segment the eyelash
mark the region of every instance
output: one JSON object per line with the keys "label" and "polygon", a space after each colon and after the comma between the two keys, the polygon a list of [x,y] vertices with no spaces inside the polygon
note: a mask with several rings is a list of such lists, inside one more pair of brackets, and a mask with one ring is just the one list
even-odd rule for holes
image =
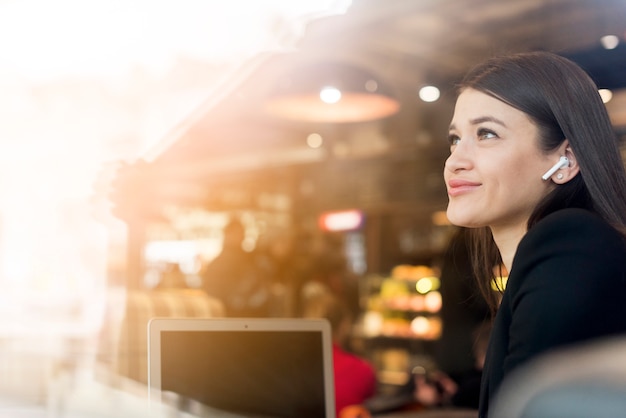
{"label": "eyelash", "polygon": [[[484,128],[479,128],[477,132],[477,136],[479,140],[484,139],[486,139],[482,137],[489,135],[491,135],[495,138],[499,138],[497,134],[491,130]],[[452,146],[457,145],[460,140],[459,136],[454,134],[450,134],[449,136],[448,134],[448,143]],[[488,139],[490,138],[485,138]]]}
{"label": "eyelash", "polygon": [[448,144],[452,146],[457,144],[460,139],[457,135],[449,134],[447,140],[448,138]]}
{"label": "eyelash", "polygon": [[483,128],[480,128],[479,130],[478,128],[477,135],[480,139],[481,138],[486,135],[493,135],[493,137],[498,138],[498,135],[494,132],[491,130]]}

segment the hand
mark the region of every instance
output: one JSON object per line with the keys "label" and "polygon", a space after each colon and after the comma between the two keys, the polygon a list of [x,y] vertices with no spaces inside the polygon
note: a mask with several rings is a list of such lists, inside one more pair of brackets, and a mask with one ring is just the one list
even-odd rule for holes
{"label": "hand", "polygon": [[451,399],[458,390],[458,386],[451,378],[441,371],[435,371],[430,373],[420,372],[414,373],[414,381],[415,385],[414,396],[417,401],[421,404],[429,407],[443,405],[450,403]]}

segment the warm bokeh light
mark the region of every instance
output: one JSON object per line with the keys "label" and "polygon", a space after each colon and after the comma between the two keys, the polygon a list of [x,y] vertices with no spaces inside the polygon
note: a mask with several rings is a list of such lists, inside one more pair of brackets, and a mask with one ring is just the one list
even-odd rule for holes
{"label": "warm bokeh light", "polygon": [[326,87],[321,90],[320,94],[320,98],[324,103],[331,104],[337,103],[341,100],[342,94],[340,90],[334,87]]}
{"label": "warm bokeh light", "polygon": [[241,62],[242,55],[293,45],[302,34],[307,19],[321,15],[344,12],[351,2],[332,0],[265,0],[261,2],[252,0],[187,0],[183,1],[161,0],[154,1],[140,0],[130,2],[122,0],[97,1],[65,0],[28,0],[16,2],[3,2],[0,11],[0,37],[14,41],[3,43],[3,53],[0,57],[0,71],[42,81],[68,77],[127,77],[130,72],[139,69],[150,73],[163,75],[172,68],[179,56],[214,62]]}
{"label": "warm bokeh light", "polygon": [[362,226],[364,219],[364,214],[358,210],[348,210],[344,211],[328,212],[320,215],[319,224],[322,229],[328,231],[345,231],[358,229]]}
{"label": "warm bokeh light", "polygon": [[431,218],[433,223],[433,225],[440,226],[447,226],[451,225],[447,217],[446,211],[437,211],[432,214]]}
{"label": "warm bokeh light", "polygon": [[368,311],[364,314],[363,321],[363,331],[365,335],[370,336],[375,336],[380,335],[383,325],[383,316],[379,312],[373,311]]}
{"label": "warm bokeh light", "polygon": [[290,97],[279,97],[265,104],[265,110],[271,115],[291,120],[300,121],[333,123],[354,122],[381,119],[396,113],[400,107],[398,101],[384,95],[367,93],[350,92],[341,95],[341,100],[333,103],[328,103],[321,100],[319,94],[313,93]]}
{"label": "warm bokeh light", "polygon": [[437,87],[433,86],[423,86],[419,91],[419,96],[422,101],[427,102],[434,102],[438,100],[440,96],[440,91]]}
{"label": "warm bokeh light", "polygon": [[105,185],[93,190],[105,164],[117,160],[132,161],[146,154],[215,90],[235,70],[260,52],[292,48],[311,19],[345,12],[352,1],[231,0],[135,1],[24,0],[0,2],[0,37],[3,41],[0,57],[0,242],[2,249],[0,260],[0,318],[20,318],[12,321],[0,321],[0,330],[33,334],[52,329],[50,323],[58,324],[65,333],[96,333],[103,315],[108,263],[117,256],[111,247],[124,244],[126,226],[109,214]]}
{"label": "warm bokeh light", "polygon": [[415,335],[424,336],[428,331],[430,327],[429,321],[427,317],[422,316],[418,316],[411,321],[411,329]]}
{"label": "warm bokeh light", "polygon": [[[124,313],[127,248],[126,225],[111,215],[107,189],[119,162],[154,158],[171,140],[169,133],[209,98],[221,97],[249,62],[262,53],[294,48],[311,19],[344,13],[352,2],[348,0],[154,0],[53,0],[0,1],[0,267],[0,356],[0,407],[2,416],[33,416],[146,417],[144,392],[127,383],[98,375],[102,366],[115,357],[115,331],[108,328],[118,323]],[[171,416],[158,407],[149,416]],[[22,408],[22,401],[37,410]]]}
{"label": "warm bokeh light", "polygon": [[307,136],[306,142],[307,144],[310,148],[318,148],[322,146],[324,141],[322,136],[320,134],[316,133],[312,133]]}
{"label": "warm bokeh light", "polygon": [[420,293],[424,294],[432,290],[432,283],[430,279],[428,278],[422,278],[416,282],[416,290]]}
{"label": "warm bokeh light", "polygon": [[425,306],[428,311],[432,313],[436,313],[440,311],[442,306],[442,296],[440,292],[436,291],[433,291],[428,293],[425,297]]}
{"label": "warm bokeh light", "polygon": [[440,286],[440,282],[439,277],[429,276],[427,277],[423,277],[416,282],[416,290],[420,293],[425,294],[433,290],[437,290]]}

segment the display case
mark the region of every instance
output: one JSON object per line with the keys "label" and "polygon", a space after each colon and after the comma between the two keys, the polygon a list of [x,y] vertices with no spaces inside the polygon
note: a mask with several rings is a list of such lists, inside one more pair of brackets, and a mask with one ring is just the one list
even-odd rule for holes
{"label": "display case", "polygon": [[423,265],[399,265],[394,267],[388,276],[372,276],[365,278],[361,291],[364,312],[360,326],[360,332],[367,348],[368,354],[377,369],[379,380],[382,384],[403,385],[408,381],[412,369],[417,366],[428,367],[432,360],[433,343],[440,338],[443,324],[440,315],[442,300],[440,289],[439,269]]}

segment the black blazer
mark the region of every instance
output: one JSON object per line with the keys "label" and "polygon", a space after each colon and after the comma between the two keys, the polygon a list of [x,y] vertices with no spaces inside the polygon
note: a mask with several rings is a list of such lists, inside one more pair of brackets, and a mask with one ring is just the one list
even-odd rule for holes
{"label": "black blazer", "polygon": [[596,215],[581,209],[563,209],[549,215],[532,227],[521,241],[516,252],[500,307],[495,318],[482,377],[479,416],[486,418],[489,404],[504,378],[514,369],[537,355],[558,347],[591,339],[626,332],[626,245],[623,236]]}

